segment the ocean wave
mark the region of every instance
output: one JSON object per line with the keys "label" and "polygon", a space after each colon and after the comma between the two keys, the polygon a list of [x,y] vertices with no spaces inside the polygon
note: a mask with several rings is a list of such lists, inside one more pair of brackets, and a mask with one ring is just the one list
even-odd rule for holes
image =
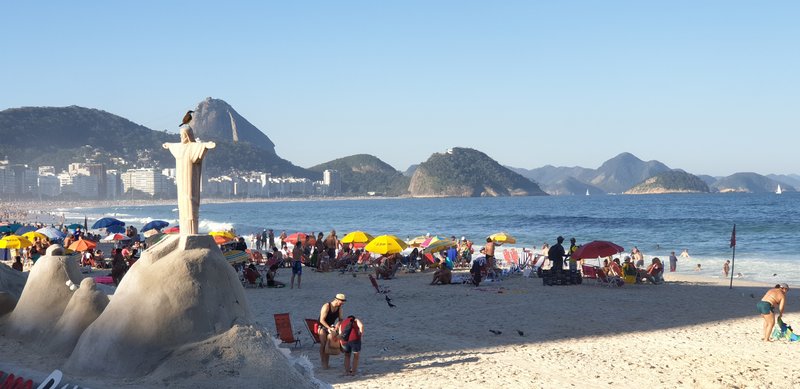
{"label": "ocean wave", "polygon": [[227,230],[225,231],[233,230],[234,228],[233,224],[228,222],[220,222],[208,220],[202,220],[201,218],[198,228],[200,232],[205,232],[218,231]]}

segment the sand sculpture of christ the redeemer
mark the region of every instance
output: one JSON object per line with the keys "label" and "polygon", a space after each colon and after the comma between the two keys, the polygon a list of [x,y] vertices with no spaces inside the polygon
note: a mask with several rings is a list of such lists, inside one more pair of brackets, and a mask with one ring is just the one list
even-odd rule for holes
{"label": "sand sculpture of christ the redeemer", "polygon": [[180,131],[181,143],[163,143],[163,148],[168,149],[176,159],[176,177],[180,235],[197,234],[198,230],[201,181],[202,161],[208,150],[215,147],[215,142],[196,142],[191,127],[187,124],[183,124]]}

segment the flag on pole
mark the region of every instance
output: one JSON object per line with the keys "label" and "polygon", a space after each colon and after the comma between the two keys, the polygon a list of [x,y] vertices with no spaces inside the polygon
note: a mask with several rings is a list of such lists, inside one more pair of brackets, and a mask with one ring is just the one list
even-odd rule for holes
{"label": "flag on pole", "polygon": [[736,228],[735,224],[734,224],[730,241],[730,247],[733,248],[736,246]]}

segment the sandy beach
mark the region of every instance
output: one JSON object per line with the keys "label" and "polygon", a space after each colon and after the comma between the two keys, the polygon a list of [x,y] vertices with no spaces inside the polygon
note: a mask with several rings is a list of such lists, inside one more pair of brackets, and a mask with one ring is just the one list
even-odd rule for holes
{"label": "sandy beach", "polygon": [[[769,286],[736,281],[733,291],[717,281],[686,275],[666,275],[666,285],[633,285],[611,289],[589,281],[579,286],[543,286],[540,279],[515,276],[498,283],[487,283],[478,288],[464,285],[429,286],[431,273],[400,274],[398,278],[379,282],[382,287],[388,288],[395,308],[390,308],[381,294],[376,294],[365,274],[316,273],[305,269],[302,289],[246,289],[246,294],[258,323],[274,334],[273,313],[289,312],[302,346],[291,350],[294,355],[307,355],[314,364],[316,377],[338,388],[429,387],[506,388],[605,387],[791,387],[800,384],[794,373],[793,358],[797,345],[780,342],[766,343],[759,340],[762,319],[756,314],[755,305]],[[364,321],[365,329],[359,374],[355,377],[344,377],[342,357],[333,356],[330,370],[321,370],[317,348],[304,326],[303,319],[317,317],[320,306],[338,293],[345,293],[348,299],[343,311]],[[6,337],[0,338],[0,368],[45,375],[60,364],[59,359],[38,356]],[[94,387],[140,387],[153,385],[150,380],[96,380],[89,371],[85,377],[75,377],[75,381]],[[784,320],[791,325],[797,322],[798,301],[791,290]],[[193,387],[200,377],[185,377],[167,383],[172,387]],[[280,269],[278,280],[288,281],[290,269]],[[269,387],[269,377],[264,377],[264,387]]]}

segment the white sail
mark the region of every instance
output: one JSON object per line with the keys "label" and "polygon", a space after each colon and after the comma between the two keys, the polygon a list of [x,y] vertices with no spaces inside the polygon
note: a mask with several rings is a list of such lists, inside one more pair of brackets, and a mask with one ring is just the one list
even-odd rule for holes
{"label": "white sail", "polygon": [[776,194],[782,194],[782,190],[780,185],[778,184],[776,192]]}
{"label": "white sail", "polygon": [[589,189],[587,189],[586,192],[586,196],[589,196],[590,194]]}

